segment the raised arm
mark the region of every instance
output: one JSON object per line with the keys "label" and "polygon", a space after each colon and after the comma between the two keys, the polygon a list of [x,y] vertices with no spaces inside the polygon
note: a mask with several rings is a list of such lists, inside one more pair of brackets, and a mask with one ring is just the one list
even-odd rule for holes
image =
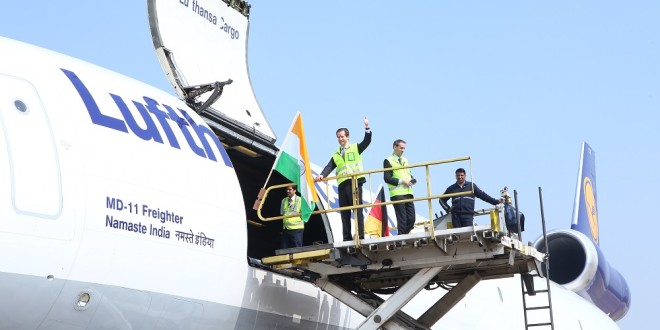
{"label": "raised arm", "polygon": [[370,145],[372,137],[372,133],[369,126],[369,121],[367,117],[365,115],[364,120],[365,130],[365,134],[363,140],[359,143],[358,144],[358,151],[361,155],[365,149]]}

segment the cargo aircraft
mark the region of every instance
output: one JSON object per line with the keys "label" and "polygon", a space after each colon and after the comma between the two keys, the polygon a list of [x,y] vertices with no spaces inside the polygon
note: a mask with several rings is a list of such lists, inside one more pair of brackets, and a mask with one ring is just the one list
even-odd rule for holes
{"label": "cargo aircraft", "polygon": [[[473,329],[478,327],[522,329],[528,321],[522,304],[520,274],[479,282],[440,317],[416,319],[432,303],[453,291],[427,289],[415,294],[391,322],[376,326],[365,322],[382,302],[371,298],[372,305],[360,305],[341,294],[333,293],[308,271],[297,273],[264,264],[262,260],[277,253],[281,223],[260,221],[253,206],[257,193],[267,179],[278,151],[277,140],[256,99],[249,80],[246,56],[250,6],[243,1],[217,0],[148,0],[148,13],[156,53],[175,90],[175,95],[78,59],[0,36],[0,252],[0,329],[291,329],[416,328]],[[594,155],[589,145],[583,143],[572,228],[550,232],[536,243],[537,250],[549,253],[552,323],[558,329],[617,329],[615,321],[625,316],[630,304],[630,293],[623,276],[605,261],[599,242]],[[305,243],[339,244],[341,237],[337,213],[316,213],[306,224]],[[328,194],[321,193],[320,209],[336,207],[336,182]],[[264,212],[277,213],[279,200],[263,205]],[[286,183],[277,173],[269,179],[270,184]],[[393,293],[375,292],[374,296],[385,297]],[[431,277],[426,288],[438,284]]]}

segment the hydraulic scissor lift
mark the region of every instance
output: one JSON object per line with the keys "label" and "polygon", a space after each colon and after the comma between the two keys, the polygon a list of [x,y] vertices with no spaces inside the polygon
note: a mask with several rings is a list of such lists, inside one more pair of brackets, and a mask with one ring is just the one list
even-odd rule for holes
{"label": "hydraulic scissor lift", "polygon": [[[359,247],[352,241],[282,250],[278,250],[276,256],[263,258],[262,263],[281,273],[313,283],[339,300],[367,317],[359,328],[372,329],[384,326],[389,329],[404,328],[429,328],[451,309],[472,288],[481,280],[509,277],[518,274],[538,271],[545,255],[534,248],[508,236],[492,230],[491,225],[477,225],[473,227],[435,230],[432,237],[429,231],[389,237],[363,239]],[[443,285],[455,282],[454,287],[416,320],[399,310],[424,288],[435,285]],[[392,294],[384,301],[379,294]]]}
{"label": "hydraulic scissor lift", "polygon": [[[523,244],[515,234],[506,233],[499,219],[503,209],[499,206],[493,209],[477,212],[482,215],[490,215],[490,224],[458,228],[451,228],[449,214],[426,223],[423,231],[402,235],[360,239],[288,249],[277,250],[275,256],[265,257],[259,262],[260,266],[285,275],[312,283],[366,317],[358,329],[429,329],[466,295],[479,281],[532,273],[541,274],[541,262],[545,261],[546,255],[536,250],[533,246]],[[402,312],[401,308],[423,289],[441,286],[452,289],[416,319]],[[460,193],[435,196],[431,194],[429,166],[462,161],[469,161],[469,157],[465,157],[405,166],[411,168],[423,166],[426,170],[427,196],[409,201],[427,201],[431,212],[431,201],[440,198],[467,194]],[[316,211],[322,213],[352,209],[361,212],[361,207],[399,203],[404,201],[392,201],[382,203],[343,207],[332,210]],[[264,201],[270,190],[287,186],[284,184],[268,188],[258,198],[258,204]],[[384,172],[387,168],[353,174],[349,176],[366,175]],[[261,216],[261,205],[258,212],[261,220],[268,221],[277,220],[283,217],[265,218]],[[382,296],[389,296],[386,301]]]}

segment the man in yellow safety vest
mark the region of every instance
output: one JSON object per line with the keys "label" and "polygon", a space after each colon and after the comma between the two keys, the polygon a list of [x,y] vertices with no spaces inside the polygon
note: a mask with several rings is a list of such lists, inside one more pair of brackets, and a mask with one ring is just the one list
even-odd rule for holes
{"label": "man in yellow safety vest", "polygon": [[[317,178],[316,176],[316,181],[320,181],[336,168],[336,175],[338,176],[355,173],[363,171],[362,158],[362,154],[369,145],[371,141],[372,133],[370,130],[368,118],[364,117],[365,134],[363,140],[359,143],[349,143],[349,130],[346,128],[339,128],[336,132],[336,136],[340,146],[332,155],[333,156]],[[352,181],[351,177],[338,178],[338,191],[339,207],[349,206],[353,206],[353,200]],[[342,232],[344,241],[349,241],[353,240],[351,233],[351,210],[345,210],[340,212],[342,221]],[[360,239],[364,239],[364,218],[362,209],[356,209],[355,213],[358,223],[357,233]],[[362,203],[362,186],[366,181],[365,175],[357,176],[358,204]]]}
{"label": "man in yellow safety vest", "polygon": [[[406,148],[406,141],[398,139],[393,142],[393,152],[383,163],[383,167],[393,169],[384,172],[384,180],[388,185],[391,201],[395,201],[413,198],[413,192],[412,185],[417,182],[413,177],[409,168],[403,168],[404,166],[409,165],[408,160],[402,155]],[[407,234],[413,229],[415,222],[415,209],[413,201],[401,203],[393,204],[397,220],[397,235]],[[384,218],[383,221],[388,221]]]}
{"label": "man in yellow safety vest", "polygon": [[280,211],[281,215],[296,215],[294,216],[283,219],[282,249],[297,247],[301,247],[303,244],[304,223],[300,215],[301,209],[301,197],[296,194],[297,189],[296,185],[291,185],[286,188],[287,197],[284,198],[281,203],[281,207]]}

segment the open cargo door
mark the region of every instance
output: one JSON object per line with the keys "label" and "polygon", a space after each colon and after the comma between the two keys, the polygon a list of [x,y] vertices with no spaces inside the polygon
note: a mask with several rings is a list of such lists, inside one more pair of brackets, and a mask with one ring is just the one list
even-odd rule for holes
{"label": "open cargo door", "polygon": [[253,148],[260,149],[270,153],[276,138],[260,107],[252,89],[247,64],[247,45],[249,22],[249,6],[245,1],[215,0],[148,0],[149,21],[154,45],[162,67],[177,93],[189,106],[202,115],[213,128],[222,132],[224,136],[237,138]]}

